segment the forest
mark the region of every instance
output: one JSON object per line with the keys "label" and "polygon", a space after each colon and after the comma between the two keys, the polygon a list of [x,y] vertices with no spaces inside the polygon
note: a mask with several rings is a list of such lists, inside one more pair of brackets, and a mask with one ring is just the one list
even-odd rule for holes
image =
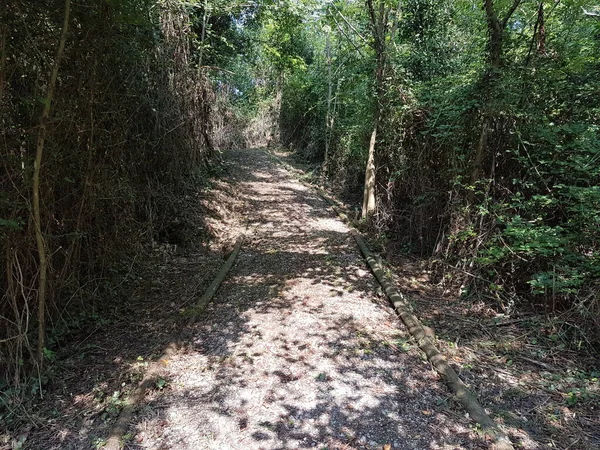
{"label": "forest", "polygon": [[[564,393],[567,403],[597,405],[600,332],[600,5],[589,0],[91,0],[8,0],[0,11],[0,363],[0,417],[15,430],[23,428],[26,404],[50,388],[59,371],[64,347],[89,345],[89,331],[104,328],[117,308],[122,318],[139,310],[126,294],[154,263],[157,252],[204,250],[221,238],[209,215],[190,207],[193,197],[211,189],[236,166],[226,163],[228,151],[255,148],[274,149],[305,170],[304,180],[321,187],[343,204],[350,219],[392,269],[407,260],[426,269],[431,283],[471,311],[476,304],[500,320],[529,323],[535,343],[586,364],[580,375],[590,382],[588,388]],[[0,425],[0,448],[27,448]],[[222,244],[215,261],[232,248]]]}

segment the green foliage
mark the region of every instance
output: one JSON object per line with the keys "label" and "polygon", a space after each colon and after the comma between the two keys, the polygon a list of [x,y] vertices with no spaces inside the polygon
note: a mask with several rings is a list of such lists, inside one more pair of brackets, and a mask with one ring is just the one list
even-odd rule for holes
{"label": "green foliage", "polygon": [[[359,204],[375,109],[379,114],[375,157],[377,206],[374,224],[399,247],[425,255],[434,253],[447,264],[439,271],[444,279],[458,279],[469,295],[482,294],[507,309],[528,303],[552,309],[570,308],[593,320],[600,312],[600,101],[600,22],[581,12],[594,6],[591,1],[521,2],[513,12],[509,0],[491,2],[502,26],[498,37],[486,9],[470,1],[412,0],[374,2],[388,11],[384,40],[384,79],[376,77],[377,50],[372,21],[364,2],[179,0],[109,0],[73,4],[72,19],[49,126],[42,182],[43,230],[52,259],[53,291],[65,297],[113,266],[109,260],[122,258],[113,242],[136,243],[144,236],[157,236],[161,222],[169,221],[154,189],[165,193],[210,161],[219,146],[269,145],[278,140],[314,161],[324,160],[326,147],[328,183],[352,201]],[[0,234],[2,255],[10,255],[2,267],[0,315],[9,335],[19,329],[20,310],[34,302],[37,261],[31,252],[33,231],[29,218],[32,164],[46,80],[52,64],[60,19],[46,3],[15,0],[2,16],[9,36],[0,110],[6,159],[0,179]],[[15,371],[23,365],[25,335],[10,350]],[[458,268],[455,277],[445,277],[448,266]],[[57,297],[56,310],[70,303]]]}
{"label": "green foliage", "polygon": [[279,73],[288,73],[305,68],[306,62],[310,62],[312,54],[303,25],[304,17],[307,13],[302,2],[276,2],[262,10],[262,19],[263,27],[260,37],[265,40],[262,48],[264,61]]}
{"label": "green foliage", "polygon": [[251,37],[251,30],[254,25],[257,5],[252,2],[248,2],[224,0],[195,0],[188,3],[187,8],[191,21],[191,40],[197,63],[206,66],[224,67],[228,66],[230,60],[241,54],[252,52]]}
{"label": "green foliage", "polygon": [[161,377],[156,380],[156,385],[157,389],[162,390],[168,385],[168,381]]}
{"label": "green foliage", "polygon": [[[500,39],[500,70],[491,63],[492,42],[485,10],[466,1],[404,0],[400,3],[401,17],[394,40],[387,48],[390,67],[385,83],[376,157],[378,203],[377,223],[405,246],[424,254],[435,251],[453,266],[465,270],[456,274],[471,295],[482,293],[508,308],[530,302],[552,308],[574,308],[592,320],[600,310],[597,294],[600,289],[600,150],[598,92],[600,88],[600,22],[581,13],[594,5],[586,0],[552,4],[523,2],[507,17],[513,2],[497,0],[492,3],[499,18],[507,22]],[[374,72],[369,19],[361,2],[333,3],[320,10],[311,40],[315,58],[286,81],[282,109],[282,130],[287,131],[287,144],[313,158],[322,158],[326,139],[330,138],[330,184],[346,192],[360,193],[370,130]],[[326,131],[329,67],[333,74],[333,129],[329,138]],[[323,30],[331,30],[331,59],[327,58]],[[481,145],[481,167],[474,169],[475,154]],[[540,23],[540,4],[544,21]]]}
{"label": "green foliage", "polygon": [[1,231],[1,227],[5,227],[8,229],[16,230],[17,231],[22,229],[22,226],[21,221],[17,220],[11,220],[1,219],[0,217],[0,229]]}

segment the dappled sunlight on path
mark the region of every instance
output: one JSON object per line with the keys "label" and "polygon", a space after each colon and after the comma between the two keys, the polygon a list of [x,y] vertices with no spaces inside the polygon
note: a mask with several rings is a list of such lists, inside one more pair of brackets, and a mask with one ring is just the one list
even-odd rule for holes
{"label": "dappled sunlight on path", "polygon": [[237,262],[215,299],[189,334],[190,347],[169,360],[168,377],[170,389],[150,402],[138,416],[135,447],[172,449],[379,448],[386,444],[395,449],[487,448],[468,427],[464,418],[449,409],[450,398],[427,362],[409,345],[405,331],[385,299],[381,298],[376,284],[360,256],[346,226],[334,216],[318,196],[293,178],[264,152],[257,150],[227,152],[226,157],[236,168],[232,181],[246,204],[247,238]]}

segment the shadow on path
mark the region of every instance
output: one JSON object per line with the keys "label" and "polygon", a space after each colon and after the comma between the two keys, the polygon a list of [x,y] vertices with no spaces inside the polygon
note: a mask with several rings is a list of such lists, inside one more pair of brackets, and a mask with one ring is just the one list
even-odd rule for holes
{"label": "shadow on path", "polygon": [[232,177],[238,194],[245,200],[249,233],[235,267],[209,307],[189,333],[189,346],[169,362],[169,390],[155,397],[140,411],[131,448],[225,449],[342,448],[380,448],[387,444],[396,449],[453,448],[486,448],[486,444],[470,429],[461,413],[452,411],[453,403],[429,365],[411,345],[401,325],[369,273],[347,229],[316,194],[292,178],[261,150],[231,151],[225,155],[237,168]]}

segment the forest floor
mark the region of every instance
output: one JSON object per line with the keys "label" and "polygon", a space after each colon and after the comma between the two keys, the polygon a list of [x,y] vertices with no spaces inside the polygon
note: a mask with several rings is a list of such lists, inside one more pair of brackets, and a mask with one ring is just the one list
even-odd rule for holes
{"label": "forest floor", "polygon": [[[10,431],[0,443],[0,449],[101,449],[128,396],[136,387],[149,363],[157,360],[162,370],[137,408],[124,440],[126,449],[274,449],[297,448],[342,449],[483,449],[490,447],[412,341],[368,269],[344,223],[311,188],[300,182],[301,169],[290,171],[264,150],[237,150],[223,153],[225,174],[208,189],[186,197],[188,219],[212,235],[211,245],[182,248],[159,244],[136,270],[136,278],[120,291],[124,299],[109,318],[103,316],[58,350],[43,399],[13,404]],[[482,304],[467,304],[430,283],[427,271],[417,260],[401,259],[392,268],[399,288],[413,296],[416,311],[440,336],[439,343],[451,363],[520,449],[600,449],[597,377],[579,357],[566,351],[552,353],[522,332],[525,319],[499,318]],[[239,257],[214,299],[193,325],[188,322],[190,309],[208,285],[240,234],[246,235]],[[277,154],[291,164],[295,161],[286,153]]]}

